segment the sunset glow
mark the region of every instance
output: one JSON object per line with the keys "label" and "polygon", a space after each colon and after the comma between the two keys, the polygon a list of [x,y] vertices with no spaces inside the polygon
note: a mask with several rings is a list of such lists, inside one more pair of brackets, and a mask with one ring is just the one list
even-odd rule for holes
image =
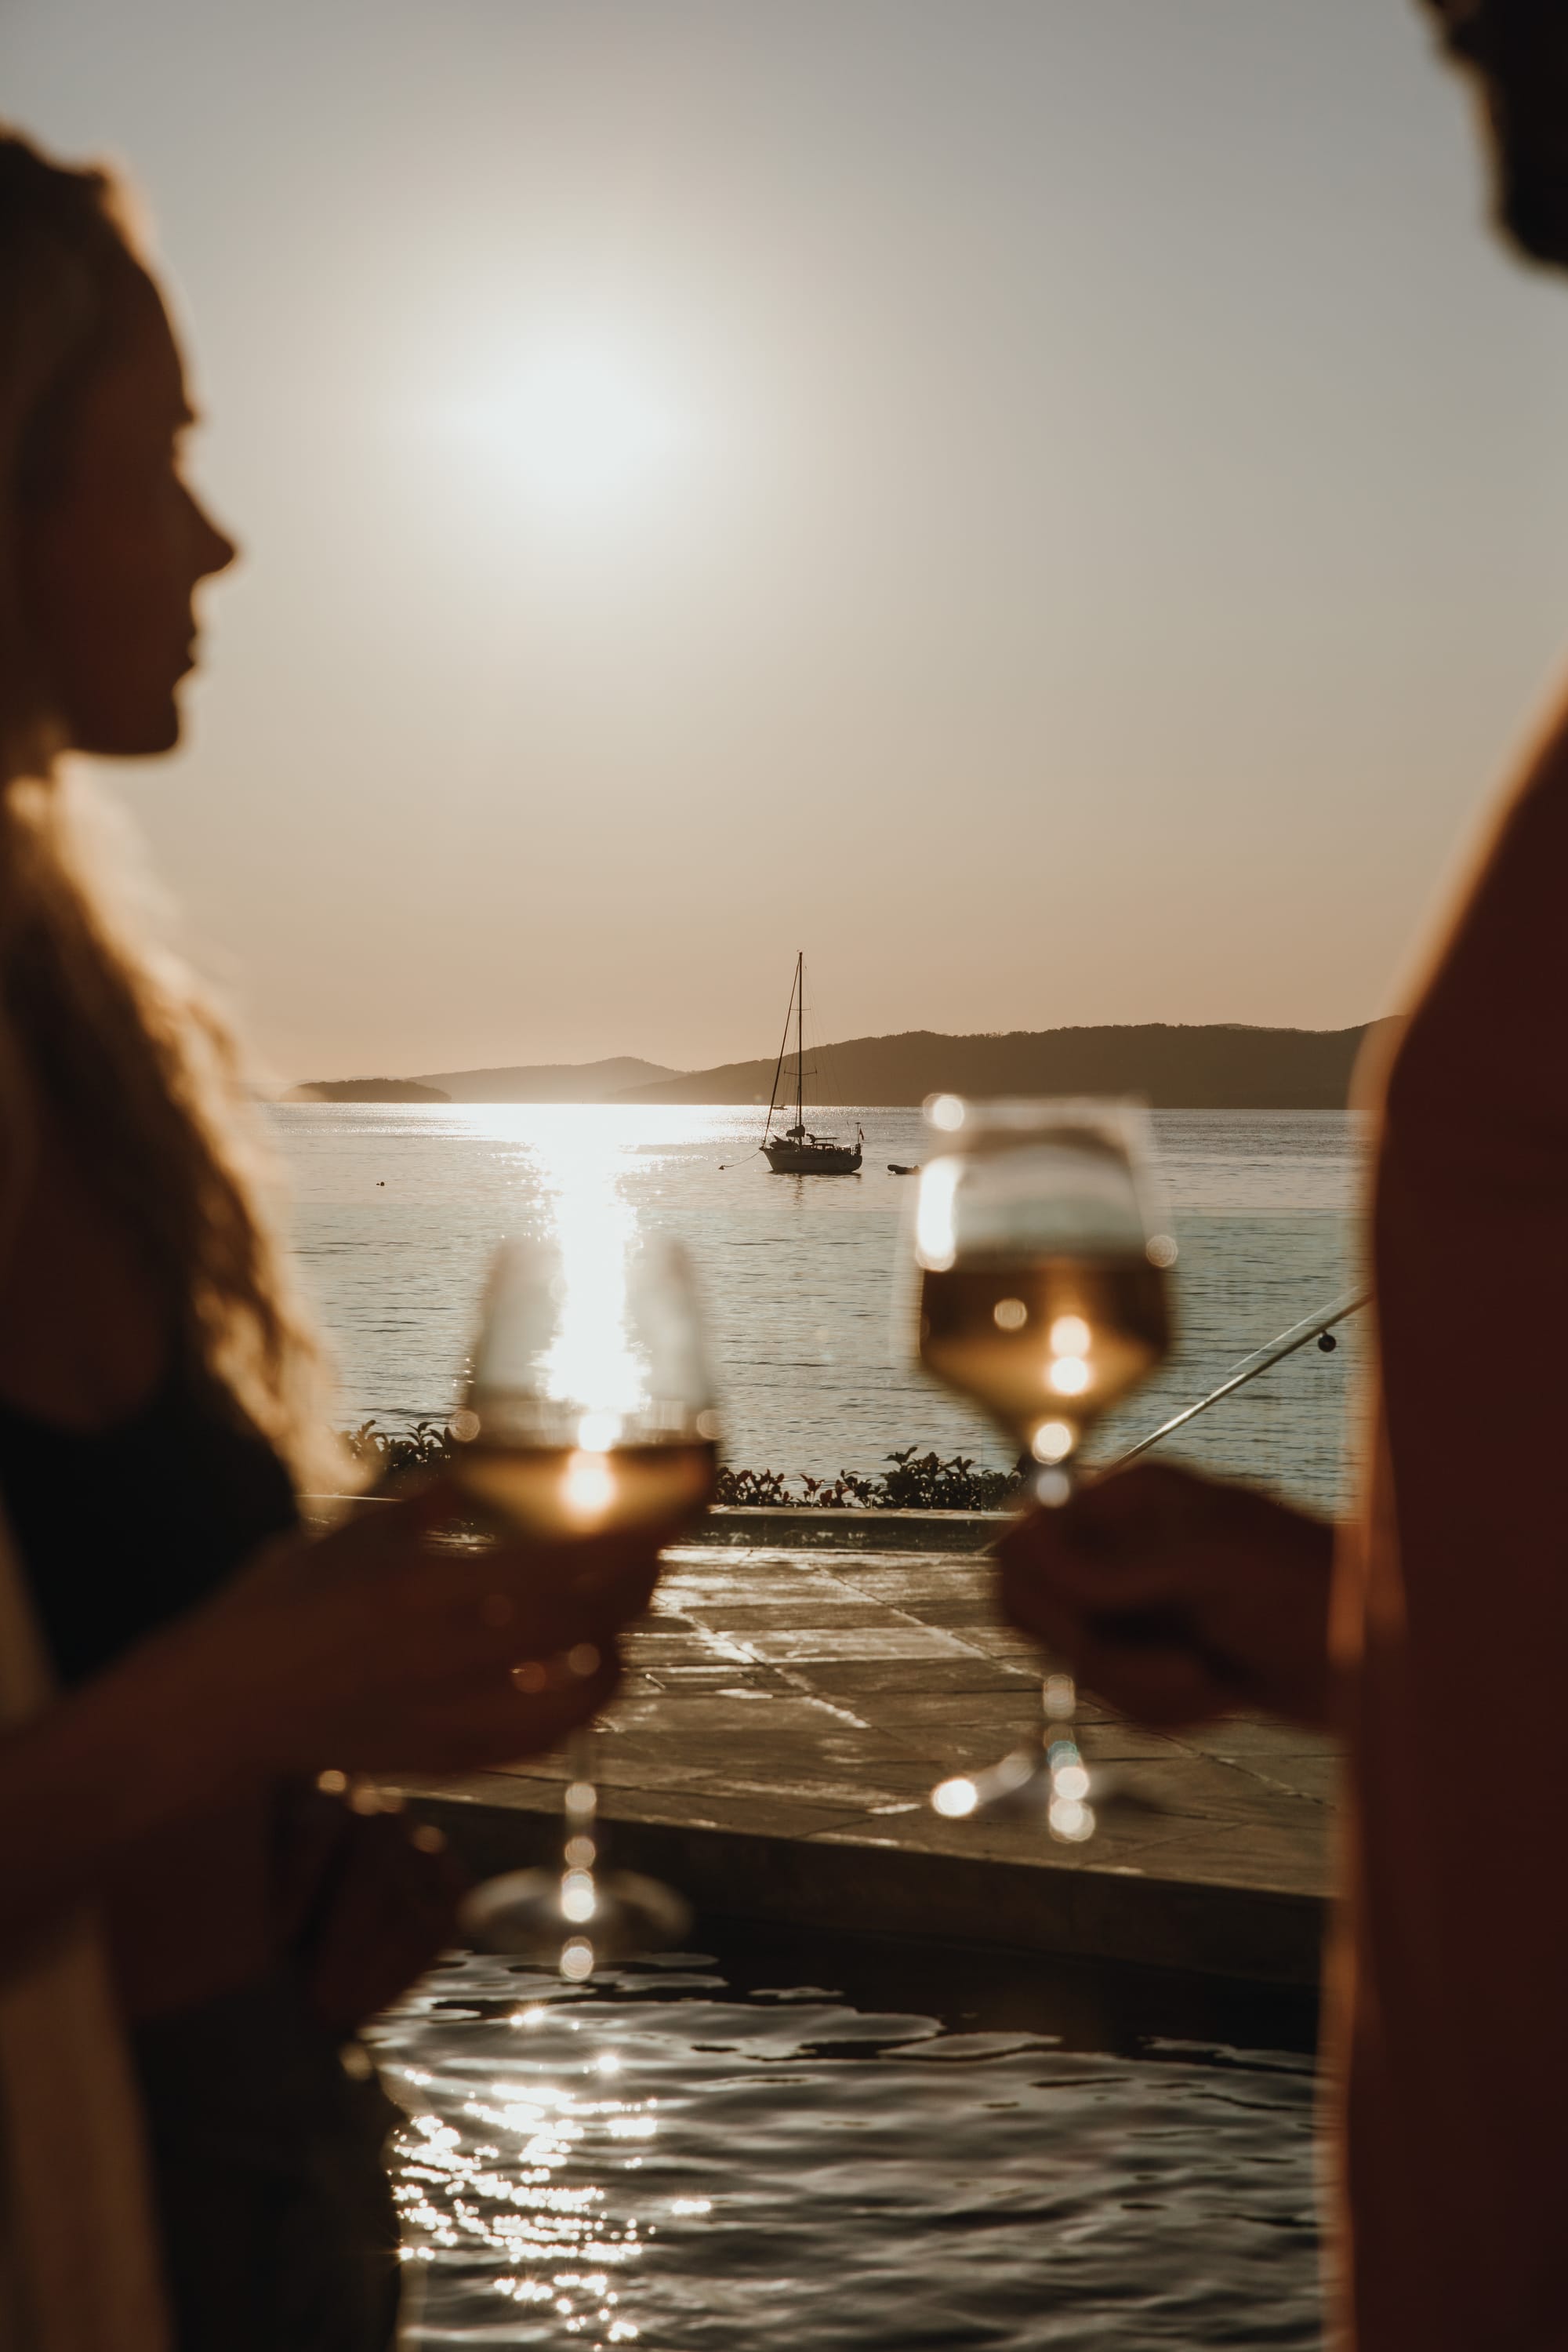
{"label": "sunset glow", "polygon": [[[247,558],[205,593],[185,749],[172,772],[114,779],[279,1078],[643,1057],[693,1070],[772,1050],[779,970],[802,940],[818,964],[826,1038],[1158,1021],[1344,1026],[1388,1009],[1451,847],[1552,667],[1568,577],[1568,479],[1559,461],[1568,310],[1499,255],[1483,221],[1463,90],[1432,68],[1417,8],[1205,0],[1200,73],[1186,7],[814,9],[319,9],[279,0],[261,42],[243,11],[160,10],[171,69],[148,69],[144,16],[95,0],[21,0],[5,13],[6,110],[67,154],[123,157],[137,177],[174,284],[204,424],[191,462]],[[759,855],[759,812],[788,823],[796,855]]]}

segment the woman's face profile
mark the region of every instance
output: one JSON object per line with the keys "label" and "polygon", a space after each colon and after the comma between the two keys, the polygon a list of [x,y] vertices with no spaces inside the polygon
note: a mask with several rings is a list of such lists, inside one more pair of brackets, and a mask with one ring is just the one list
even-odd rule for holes
{"label": "woman's face profile", "polygon": [[1499,219],[1519,247],[1533,258],[1560,266],[1568,265],[1568,0],[1428,0],[1450,56],[1468,73],[1477,87],[1491,146]]}
{"label": "woman's face profile", "polygon": [[181,440],[193,420],[178,351],[160,299],[150,281],[138,272],[115,352],[79,394],[50,488],[31,511],[22,533],[22,583],[28,620],[57,709],[74,749],[110,756],[144,756],[169,751],[180,735],[177,687],[195,660],[194,593],[198,583],[233,562],[236,547],[213,523],[182,477]]}

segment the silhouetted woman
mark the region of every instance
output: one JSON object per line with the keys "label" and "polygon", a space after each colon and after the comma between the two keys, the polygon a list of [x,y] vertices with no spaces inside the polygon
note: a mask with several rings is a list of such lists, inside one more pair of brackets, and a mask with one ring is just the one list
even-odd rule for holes
{"label": "silhouetted woman", "polygon": [[[419,1973],[449,1933],[453,1874],[392,1816],[362,1819],[311,1790],[322,1767],[463,1769],[543,1748],[602,1704],[615,1679],[614,1633],[651,1589],[652,1547],[599,1546],[600,1591],[587,1599],[521,1548],[439,1557],[427,1539],[449,1498],[439,1491],[365,1512],[317,1542],[298,1532],[295,1492],[321,1458],[323,1420],[315,1355],[254,1198],[244,1153],[234,1050],[181,970],[141,950],[89,869],[59,761],[69,751],[141,758],[175,743],[179,682],[195,663],[193,592],[236,553],[184,482],[180,449],[192,419],[169,320],[104,177],[56,168],[18,140],[0,137],[0,2342],[92,2352],[382,2352],[396,2326],[396,2230],[381,2155],[389,2110],[352,2032]],[[586,1679],[552,1662],[543,1692],[524,1697],[510,1669],[591,1640],[605,1663]]]}

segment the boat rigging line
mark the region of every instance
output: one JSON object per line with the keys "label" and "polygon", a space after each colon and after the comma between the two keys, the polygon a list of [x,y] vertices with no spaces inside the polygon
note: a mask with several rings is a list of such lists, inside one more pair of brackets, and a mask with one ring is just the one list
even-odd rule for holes
{"label": "boat rigging line", "polygon": [[[776,1102],[779,1079],[787,1047],[791,1015],[795,1009],[795,994],[794,990],[787,1006],[771,1093],[767,1124],[771,1126],[771,1120]],[[721,1172],[742,1162],[722,1163],[718,1164]],[[797,983],[803,962],[803,956],[797,952]],[[753,1156],[763,1148],[760,1142],[746,1158]],[[768,1129],[764,1127],[764,1141]]]}

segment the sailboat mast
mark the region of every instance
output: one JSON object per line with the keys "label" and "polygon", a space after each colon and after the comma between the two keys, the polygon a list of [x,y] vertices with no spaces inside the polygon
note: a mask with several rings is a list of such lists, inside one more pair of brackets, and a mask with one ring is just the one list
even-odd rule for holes
{"label": "sailboat mast", "polygon": [[797,956],[796,995],[797,1026],[797,1079],[796,1123],[797,1129],[804,1127],[803,1100],[804,1043],[804,950],[799,950]]}

